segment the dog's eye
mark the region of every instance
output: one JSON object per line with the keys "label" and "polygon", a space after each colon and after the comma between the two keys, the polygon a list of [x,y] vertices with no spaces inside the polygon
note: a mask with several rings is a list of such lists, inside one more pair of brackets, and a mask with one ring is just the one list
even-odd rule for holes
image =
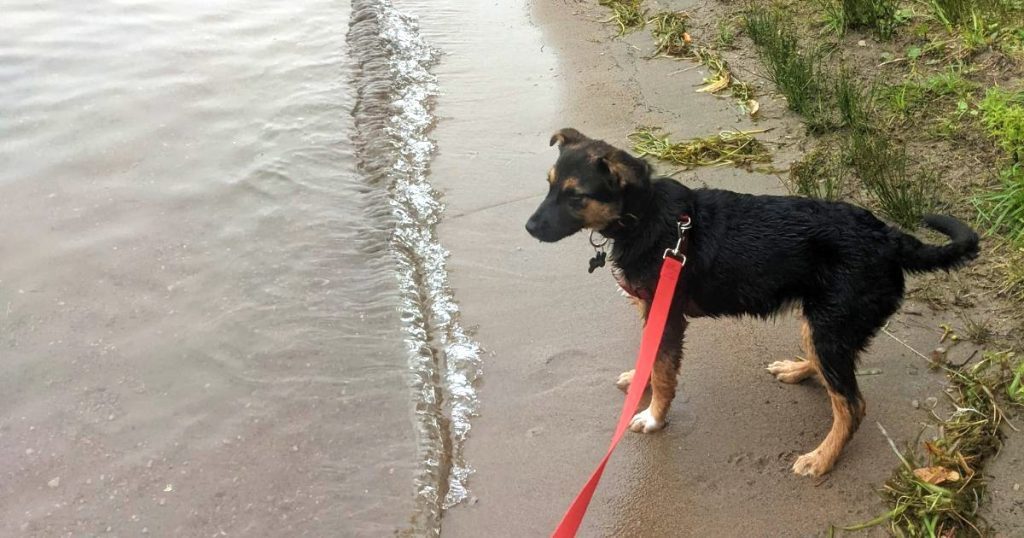
{"label": "dog's eye", "polygon": [[566,191],[565,194],[566,198],[571,206],[576,207],[583,207],[588,196],[586,194],[575,191]]}

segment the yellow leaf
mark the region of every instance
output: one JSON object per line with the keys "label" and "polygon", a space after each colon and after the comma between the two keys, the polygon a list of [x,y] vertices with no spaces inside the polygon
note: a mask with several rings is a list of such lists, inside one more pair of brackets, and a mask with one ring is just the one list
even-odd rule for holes
{"label": "yellow leaf", "polygon": [[960,474],[956,471],[939,466],[914,469],[913,473],[916,477],[925,482],[930,484],[937,485],[947,482],[954,482],[960,480]]}
{"label": "yellow leaf", "polygon": [[716,79],[709,81],[707,85],[697,90],[700,93],[715,93],[728,87],[730,83],[730,80],[727,74]]}

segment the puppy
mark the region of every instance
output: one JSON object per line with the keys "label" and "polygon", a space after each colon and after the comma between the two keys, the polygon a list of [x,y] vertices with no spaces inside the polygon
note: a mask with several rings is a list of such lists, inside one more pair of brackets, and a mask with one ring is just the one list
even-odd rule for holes
{"label": "puppy", "polygon": [[[613,240],[610,256],[620,286],[639,299],[645,320],[651,304],[665,250],[674,246],[679,236],[677,223],[688,216],[693,224],[687,235],[687,263],[680,278],[652,376],[650,406],[633,417],[630,430],[647,433],[661,429],[674,396],[687,318],[749,315],[768,318],[793,303],[803,306],[802,341],[807,360],[774,362],[768,369],[780,382],[797,383],[812,375],[820,375],[826,386],[833,414],[832,428],[818,448],[797,458],[792,470],[801,475],[820,476],[830,471],[866,413],[855,375],[856,358],[903,300],[905,273],[955,269],[967,263],[978,255],[978,234],[950,216],[926,215],[924,224],[950,237],[951,242],[941,246],[928,245],[880,221],[867,210],[844,203],[789,196],[758,196],[713,189],[690,189],[669,178],[652,178],[652,168],[643,160],[568,127],[555,133],[549,143],[558,145],[559,157],[548,173],[549,192],[525,227],[539,241],[554,242],[587,228]],[[632,371],[621,376],[620,385],[631,381]]]}

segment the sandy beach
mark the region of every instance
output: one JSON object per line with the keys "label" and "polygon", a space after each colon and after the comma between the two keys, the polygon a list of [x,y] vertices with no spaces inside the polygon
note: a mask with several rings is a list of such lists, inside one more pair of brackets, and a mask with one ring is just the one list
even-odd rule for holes
{"label": "sandy beach", "polygon": [[[619,295],[607,269],[587,275],[586,262],[592,252],[582,234],[553,245],[535,242],[522,227],[545,191],[544,174],[557,155],[546,143],[553,129],[570,126],[619,146],[637,125],[659,125],[678,138],[706,135],[725,129],[771,129],[761,137],[775,149],[775,165],[784,169],[803,130],[778,101],[762,98],[762,119],[754,125],[730,99],[695,93],[706,72],[688,61],[647,60],[651,38],[643,32],[616,40],[597,5],[569,2],[534,2],[529,6],[495,9],[493,25],[467,31],[438,68],[438,78],[452,82],[438,105],[439,117],[463,117],[471,111],[466,96],[476,90],[465,69],[475,68],[475,78],[494,76],[508,82],[500,94],[481,96],[487,107],[476,110],[475,130],[456,121],[441,124],[435,133],[441,151],[431,171],[447,194],[448,216],[441,229],[464,318],[487,351],[479,414],[465,453],[475,471],[469,483],[475,497],[445,514],[444,536],[531,536],[549,533],[606,448],[623,397],[613,384],[619,373],[632,367],[641,326],[631,305]],[[799,354],[798,322],[791,314],[769,323],[753,320],[695,320],[688,329],[678,396],[665,431],[651,435],[628,434],[610,463],[580,534],[587,536],[825,536],[830,524],[851,526],[886,511],[876,492],[898,461],[875,424],[883,424],[898,445],[913,441],[924,426],[927,411],[911,404],[942,396],[943,376],[930,372],[922,358],[892,337],[880,335],[862,358],[860,380],[869,415],[835,470],[822,479],[799,478],[789,470],[796,456],[816,446],[831,424],[824,388],[812,382],[793,387],[776,382],[763,368],[770,362]],[[754,193],[786,193],[778,177],[724,167],[685,172],[676,177],[690,187],[710,186]],[[911,301],[893,318],[889,332],[915,349],[932,349],[941,315]],[[662,7],[688,10],[700,17],[700,2],[670,2]],[[515,63],[518,55],[497,54],[497,50],[523,50],[535,63]],[[885,535],[877,528],[860,535]]]}

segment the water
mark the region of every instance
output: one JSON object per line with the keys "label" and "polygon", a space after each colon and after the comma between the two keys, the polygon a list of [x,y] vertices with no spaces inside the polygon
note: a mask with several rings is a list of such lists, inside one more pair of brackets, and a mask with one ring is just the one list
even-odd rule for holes
{"label": "water", "polygon": [[439,90],[429,71],[441,52],[421,40],[415,22],[381,1],[308,0],[284,3],[265,0],[72,2],[13,0],[5,3],[0,46],[0,260],[0,535],[114,534],[193,535],[436,534],[443,508],[463,500],[471,463],[462,460],[461,447],[475,411],[474,379],[479,375],[478,346],[461,326],[444,270],[445,252],[434,231],[443,208],[425,173],[431,157],[432,98]]}

